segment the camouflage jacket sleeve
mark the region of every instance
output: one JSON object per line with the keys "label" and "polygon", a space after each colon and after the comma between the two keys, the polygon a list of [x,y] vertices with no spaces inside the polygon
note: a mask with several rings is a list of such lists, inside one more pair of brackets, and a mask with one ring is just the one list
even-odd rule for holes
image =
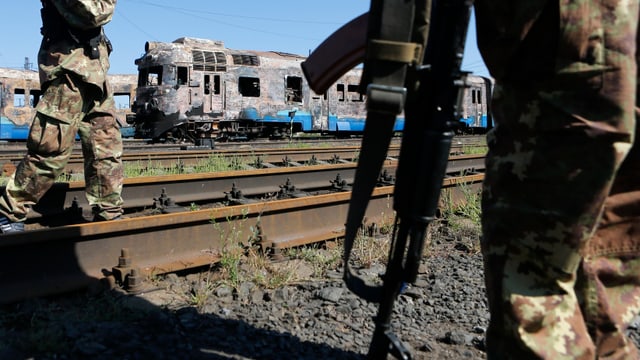
{"label": "camouflage jacket sleeve", "polygon": [[112,18],[117,0],[51,0],[60,13],[72,27],[80,29],[92,29],[107,24]]}

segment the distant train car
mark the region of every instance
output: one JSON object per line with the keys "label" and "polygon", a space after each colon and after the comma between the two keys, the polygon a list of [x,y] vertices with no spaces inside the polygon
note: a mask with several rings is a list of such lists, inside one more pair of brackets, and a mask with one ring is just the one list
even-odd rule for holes
{"label": "distant train car", "polygon": [[[190,38],[180,38],[171,43],[146,42],[144,55],[136,60],[139,73],[136,99],[132,109],[135,115],[127,120],[136,127],[136,136],[149,139],[210,143],[212,139],[249,139],[257,137],[277,137],[298,132],[346,135],[362,133],[366,116],[365,99],[358,91],[361,71],[355,68],[342,77],[324,94],[315,94],[309,87],[301,71],[300,64],[305,58],[297,55],[278,52],[240,51],[226,48],[221,41]],[[395,129],[400,132],[403,127],[403,118],[398,118]]]}
{"label": "distant train car", "polygon": [[[35,108],[40,100],[42,94],[39,82],[39,76],[37,71],[5,68],[0,68],[0,140],[24,140],[28,137],[29,128],[35,114]],[[132,137],[134,133],[134,128],[126,124],[126,117],[129,112],[135,96],[136,75],[109,75],[109,80],[114,92],[117,105],[116,116],[121,126],[122,137]]]}
{"label": "distant train car", "polygon": [[459,120],[461,124],[458,130],[460,133],[473,134],[480,134],[484,133],[493,126],[489,107],[493,86],[493,80],[489,78],[485,77],[471,75],[467,77],[467,87],[463,88],[462,105],[462,114]]}

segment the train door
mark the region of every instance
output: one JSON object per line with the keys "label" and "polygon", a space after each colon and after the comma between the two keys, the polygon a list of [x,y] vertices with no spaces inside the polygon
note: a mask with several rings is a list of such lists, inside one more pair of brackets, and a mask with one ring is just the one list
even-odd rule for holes
{"label": "train door", "polygon": [[223,100],[221,88],[221,76],[218,74],[210,73],[206,73],[203,78],[204,86],[204,111],[211,114],[215,117],[219,117],[222,112],[223,106]]}
{"label": "train door", "polygon": [[471,90],[472,94],[472,109],[473,113],[472,115],[474,120],[473,123],[473,127],[483,127],[482,120],[483,122],[483,117],[482,88],[473,86]]}
{"label": "train door", "polygon": [[313,130],[326,131],[325,119],[327,115],[327,110],[325,106],[326,93],[323,95],[319,95],[312,91],[309,91],[312,93],[310,103],[310,107],[313,118]]}

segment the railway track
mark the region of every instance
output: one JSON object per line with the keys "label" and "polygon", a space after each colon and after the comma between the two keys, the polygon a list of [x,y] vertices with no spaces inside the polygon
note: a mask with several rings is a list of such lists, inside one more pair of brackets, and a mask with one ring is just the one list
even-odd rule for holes
{"label": "railway track", "polygon": [[[162,151],[125,152],[122,158],[126,168],[133,169],[138,169],[143,172],[150,168],[170,173],[181,172],[193,172],[194,167],[206,167],[219,160],[226,159],[240,167],[251,168],[264,168],[280,166],[298,166],[307,164],[324,164],[352,162],[356,160],[360,150],[360,146],[341,146],[337,147],[305,148],[299,149],[288,148],[278,149],[258,149],[250,148],[246,149],[210,150]],[[84,170],[84,162],[81,153],[73,153],[65,169],[69,182],[75,178],[80,179]],[[3,176],[10,176],[24,154],[9,153],[0,155]],[[451,149],[451,154],[462,154],[468,149],[469,145],[454,145]],[[398,157],[400,149],[400,145],[390,145],[388,157]]]}
{"label": "railway track", "polygon": [[[112,222],[67,224],[81,219],[83,210],[88,210],[84,198],[84,185],[81,181],[56,185],[46,196],[28,221],[27,232],[3,236],[0,249],[0,303],[7,303],[30,297],[66,292],[106,280],[120,284],[134,292],[138,290],[142,280],[158,274],[206,266],[215,262],[224,246],[230,241],[252,242],[267,252],[276,253],[285,248],[340,238],[343,234],[350,193],[348,186],[353,180],[356,163],[252,170],[210,174],[194,174],[125,180],[123,196],[127,207],[125,219]],[[482,156],[452,157],[447,172],[454,175],[472,169],[468,175],[447,177],[443,187],[455,187],[458,183],[478,184],[482,179]],[[367,224],[384,223],[393,217],[392,205],[393,185],[376,188],[367,211]],[[395,161],[390,160],[384,165],[390,174],[395,172]]]}

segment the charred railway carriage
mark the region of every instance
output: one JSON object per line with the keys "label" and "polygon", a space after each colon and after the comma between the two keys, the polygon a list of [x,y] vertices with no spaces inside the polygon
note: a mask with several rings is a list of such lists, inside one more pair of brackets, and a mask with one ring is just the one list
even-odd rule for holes
{"label": "charred railway carriage", "polygon": [[[148,42],[145,46],[145,54],[136,61],[139,71],[137,96],[133,108],[135,116],[128,120],[135,125],[137,136],[157,140],[193,141],[202,142],[214,138],[250,138],[268,136],[275,137],[298,132],[308,132],[342,134],[353,134],[362,132],[366,115],[363,96],[359,92],[360,70],[354,69],[338,80],[326,94],[316,94],[309,88],[299,66],[305,57],[278,52],[239,51],[226,48],[221,41],[187,38],[180,38],[171,43]],[[398,118],[395,130],[402,131],[403,119]]]}
{"label": "charred railway carriage", "polygon": [[[27,138],[30,126],[36,112],[35,108],[42,94],[39,82],[39,76],[37,71],[5,68],[0,68],[0,140],[23,140]],[[135,75],[108,75],[114,94],[120,106],[116,110],[116,117],[121,125],[126,125],[126,117],[130,110],[135,94]],[[133,137],[133,127],[124,126],[120,128],[124,137]]]}
{"label": "charred railway carriage", "polygon": [[464,133],[485,133],[492,125],[492,121],[489,109],[489,103],[491,96],[493,84],[492,80],[488,78],[479,76],[468,76],[467,81],[467,86],[464,90],[462,100],[462,110],[459,132]]}

